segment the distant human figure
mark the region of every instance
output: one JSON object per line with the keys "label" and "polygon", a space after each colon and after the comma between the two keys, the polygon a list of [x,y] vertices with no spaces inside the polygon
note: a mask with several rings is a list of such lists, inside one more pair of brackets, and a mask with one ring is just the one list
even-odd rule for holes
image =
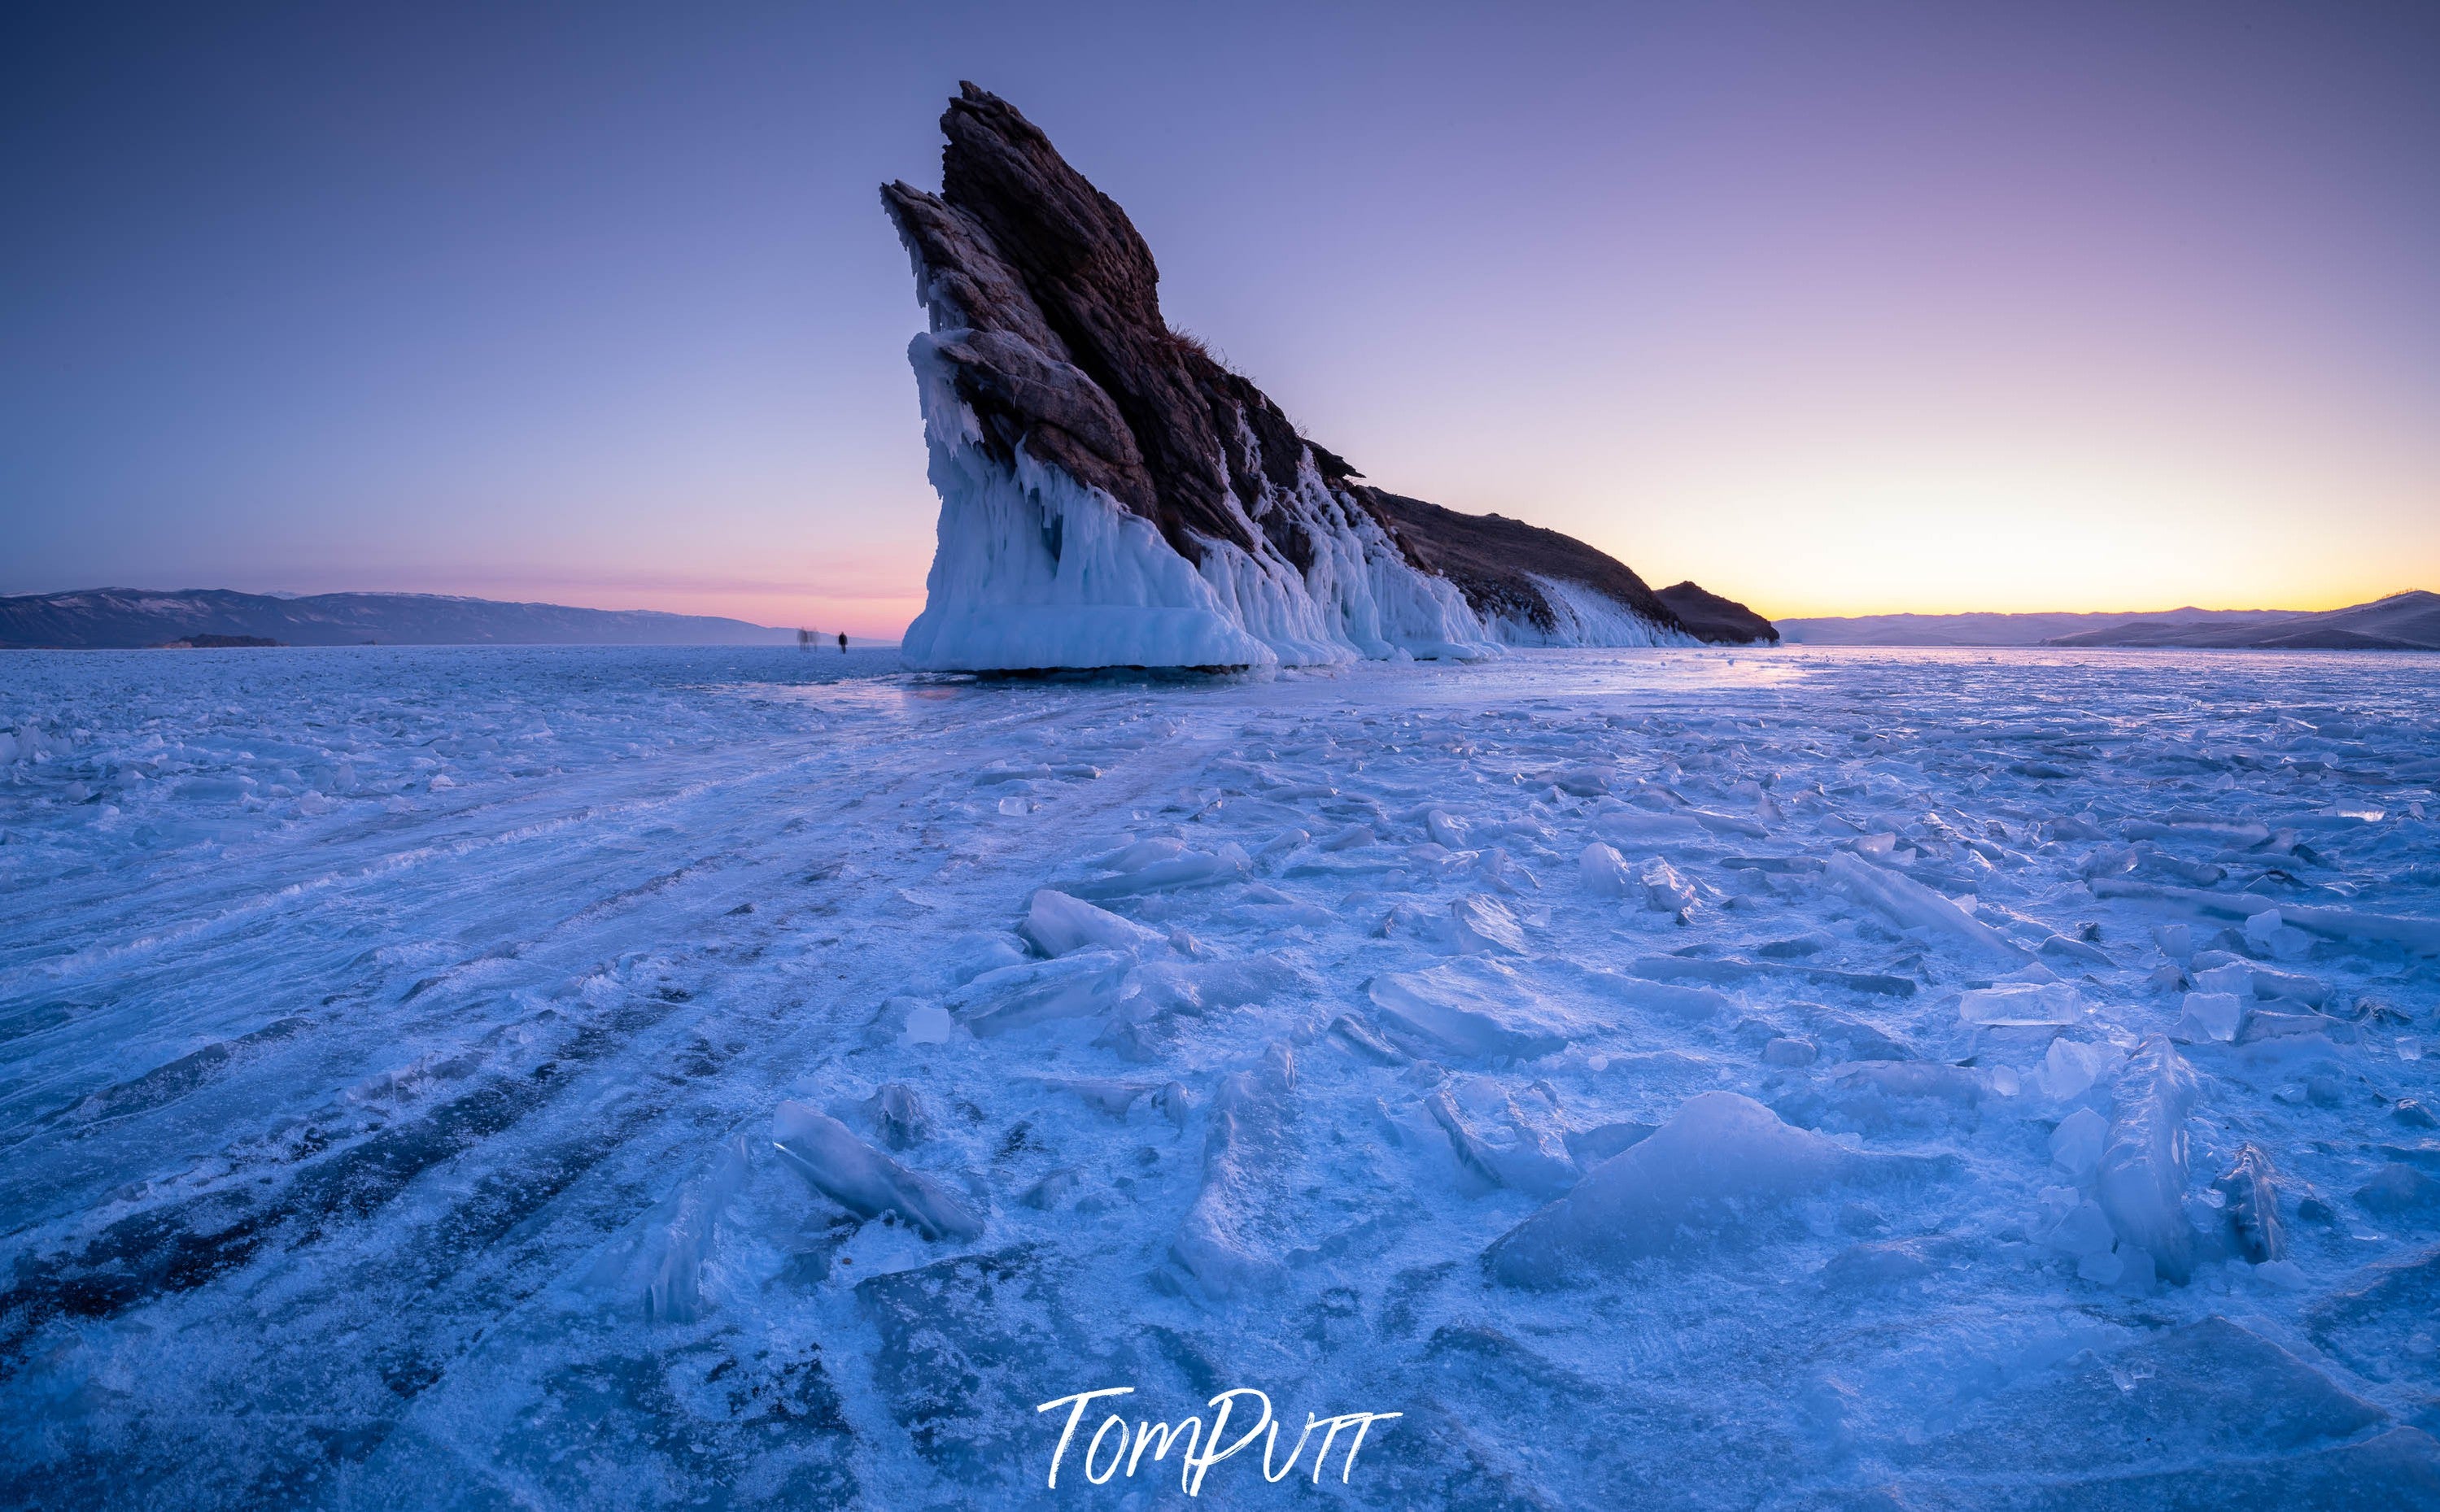
{"label": "distant human figure", "polygon": [[844,632],[840,632],[837,637],[839,649],[844,655],[848,649],[848,635]]}
{"label": "distant human figure", "polygon": [[800,650],[809,649],[814,640],[814,632],[804,628],[799,628],[798,634],[798,641]]}

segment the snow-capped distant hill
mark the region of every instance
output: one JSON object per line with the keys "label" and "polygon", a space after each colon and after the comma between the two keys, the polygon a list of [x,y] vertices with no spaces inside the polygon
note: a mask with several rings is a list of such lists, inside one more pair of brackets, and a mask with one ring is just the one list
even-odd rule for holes
{"label": "snow-capped distant hill", "polygon": [[2032,646],[2289,649],[2440,649],[2440,595],[2413,590],[2341,610],[2318,613],[2286,610],[2209,611],[2191,607],[2146,613],[1913,614],[1785,619],[1777,626],[1789,644],[1897,647],[1974,647]]}
{"label": "snow-capped distant hill", "polygon": [[783,644],[796,640],[796,630],[767,628],[734,619],[641,611],[611,611],[422,594],[350,593],[285,596],[216,590],[151,591],[106,588],[76,592],[0,597],[0,648],[117,649],[157,646],[196,637],[259,637],[292,646],[495,644]]}
{"label": "snow-capped distant hill", "polygon": [[2208,649],[2440,649],[2440,595],[2417,590],[2394,595],[2370,602],[2323,613],[2286,614],[2236,623],[2162,621],[2126,623],[2060,637],[2051,643],[2065,646],[2160,647]]}
{"label": "snow-capped distant hill", "polygon": [[1947,614],[1896,614],[1874,615],[1793,618],[1779,621],[1778,628],[1789,644],[1912,647],[2037,646],[2080,632],[2142,624],[2240,626],[2288,618],[2296,612],[2280,610],[2216,611],[2184,608],[2167,611],[2138,613],[1969,613]]}
{"label": "snow-capped distant hill", "polygon": [[1370,487],[1347,461],[1305,438],[1262,390],[1165,324],[1153,256],[1122,210],[1067,164],[1042,133],[1006,102],[967,83],[941,120],[947,140],[941,194],[892,183],[882,196],[908,251],[930,329],[910,344],[942,514],[926,607],[904,642],[910,663],[941,669],[1311,665],[1368,658],[1480,656],[1502,645],[1645,646],[1773,638],[1767,623],[1735,604],[1692,627],[1627,566],[1575,540],[1495,515],[1466,516]]}

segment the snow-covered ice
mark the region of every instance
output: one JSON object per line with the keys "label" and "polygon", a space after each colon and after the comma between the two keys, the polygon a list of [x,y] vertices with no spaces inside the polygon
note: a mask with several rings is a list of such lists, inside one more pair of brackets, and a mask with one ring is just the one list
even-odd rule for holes
{"label": "snow-covered ice", "polygon": [[1356,663],[1262,678],[975,683],[788,649],[391,649],[0,655],[0,1503],[71,1506],[1154,1505],[1183,1494],[1176,1452],[1093,1485],[1069,1459],[1050,1489],[1055,1397],[1122,1385],[1127,1418],[1176,1422],[1233,1387],[1267,1393],[1285,1453],[1306,1414],[1378,1413],[1350,1474],[1264,1476],[1257,1447],[1208,1468],[1199,1501],[1412,1507],[2440,1506],[2440,663],[2386,654],[1525,649],[1473,664]]}

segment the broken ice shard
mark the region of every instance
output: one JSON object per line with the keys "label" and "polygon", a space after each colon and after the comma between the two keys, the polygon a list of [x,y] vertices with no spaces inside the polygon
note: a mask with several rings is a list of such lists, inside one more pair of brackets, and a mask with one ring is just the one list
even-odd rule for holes
{"label": "broken ice shard", "polygon": [[1510,1286],[1543,1287],[1560,1284],[1581,1271],[1599,1270],[1730,1234],[1769,1207],[1872,1169],[1867,1158],[1818,1134],[1790,1126],[1754,1100],[1733,1093],[1712,1092],[1690,1098],[1656,1132],[1588,1172],[1571,1192],[1535,1213],[1492,1245],[1484,1258],[1492,1277]]}
{"label": "broken ice shard", "polygon": [[2153,1034],[2141,1043],[2116,1085],[2116,1112],[2098,1169],[2098,1199],[2121,1241],[2147,1251],[2160,1276],[2182,1284],[2191,1274],[2194,1236],[2182,1204],[2189,1171],[2186,1121],[2198,1089],[2194,1074],[2166,1039]]}
{"label": "broken ice shard", "polygon": [[905,1220],[925,1238],[973,1239],[983,1232],[983,1221],[964,1201],[932,1177],[906,1167],[860,1141],[843,1124],[799,1102],[782,1102],[773,1121],[776,1148],[816,1190],[858,1217],[870,1218],[891,1214]]}

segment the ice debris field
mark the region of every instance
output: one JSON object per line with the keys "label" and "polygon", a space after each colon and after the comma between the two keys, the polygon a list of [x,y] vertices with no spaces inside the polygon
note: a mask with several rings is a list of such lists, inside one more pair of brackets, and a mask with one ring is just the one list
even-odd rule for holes
{"label": "ice debris field", "polygon": [[[0,1503],[29,1506],[1186,1505],[1181,1446],[1138,1431],[1259,1388],[1285,1427],[1202,1477],[1199,1503],[1422,1507],[2398,1507],[2440,1505],[2440,662],[2382,654],[1560,651],[1235,681],[960,682],[784,650],[364,650],[0,656]],[[1344,1432],[1322,1466],[1296,1429],[1353,1412],[1382,1413],[1350,1468]],[[1086,1416],[1050,1488],[1058,1396],[1123,1385]]]}

